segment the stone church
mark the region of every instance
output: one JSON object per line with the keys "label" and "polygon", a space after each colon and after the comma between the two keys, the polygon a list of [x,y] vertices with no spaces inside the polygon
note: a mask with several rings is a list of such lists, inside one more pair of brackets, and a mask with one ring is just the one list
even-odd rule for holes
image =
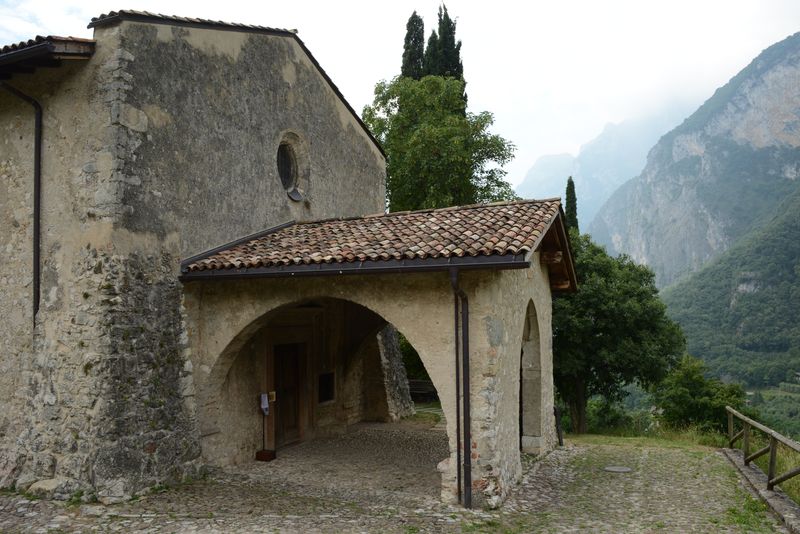
{"label": "stone church", "polygon": [[440,463],[443,500],[497,507],[521,474],[520,451],[543,452],[554,447],[551,294],[576,288],[559,199],[385,214],[385,159],[380,146],[294,31],[119,10],[92,19],[93,39],[40,37],[0,49],[0,410],[0,486],[64,499],[80,490],[105,502],[118,502],[150,487],[196,475],[206,464],[223,466],[276,458],[288,444],[343,432],[361,420],[394,421],[412,411],[395,338],[397,330],[415,347],[437,390],[445,417],[450,456]]}

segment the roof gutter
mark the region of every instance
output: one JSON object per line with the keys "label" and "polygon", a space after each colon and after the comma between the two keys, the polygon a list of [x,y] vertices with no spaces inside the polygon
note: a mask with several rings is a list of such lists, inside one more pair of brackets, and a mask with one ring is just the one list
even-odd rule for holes
{"label": "roof gutter", "polygon": [[524,253],[517,255],[434,258],[419,258],[396,260],[341,262],[314,264],[286,265],[270,267],[258,267],[188,271],[185,266],[179,278],[181,282],[240,279],[315,276],[335,276],[353,274],[395,274],[399,273],[449,271],[454,268],[461,270],[484,269],[520,269],[530,267],[531,263]]}
{"label": "roof gutter", "polygon": [[33,324],[35,330],[36,318],[40,304],[41,270],[40,265],[40,251],[41,245],[40,241],[41,201],[41,166],[42,144],[42,107],[36,100],[4,82],[0,82],[0,86],[11,94],[31,105],[35,110],[34,127],[34,165],[33,188],[33,294],[32,298]]}

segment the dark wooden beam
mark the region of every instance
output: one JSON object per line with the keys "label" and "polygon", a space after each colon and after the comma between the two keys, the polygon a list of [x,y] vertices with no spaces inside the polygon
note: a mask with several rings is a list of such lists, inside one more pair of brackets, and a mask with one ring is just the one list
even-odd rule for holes
{"label": "dark wooden beam", "polygon": [[571,288],[571,283],[569,279],[564,279],[559,278],[555,279],[551,279],[550,282],[551,289],[558,290],[565,290]]}
{"label": "dark wooden beam", "polygon": [[563,251],[542,251],[540,255],[540,264],[560,264],[563,260]]}

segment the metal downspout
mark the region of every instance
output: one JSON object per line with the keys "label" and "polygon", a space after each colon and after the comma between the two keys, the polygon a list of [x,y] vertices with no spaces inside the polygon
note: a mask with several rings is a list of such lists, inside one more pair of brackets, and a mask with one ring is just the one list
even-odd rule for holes
{"label": "metal downspout", "polygon": [[[467,294],[460,287],[458,281],[458,269],[453,269],[449,273],[457,309],[459,304],[461,311],[460,317],[461,329],[461,382],[463,422],[462,429],[462,443],[464,448],[463,457],[463,505],[467,508],[472,508],[471,438],[470,384],[469,343],[469,306]],[[459,322],[457,310],[455,322]],[[458,354],[458,343],[455,350]],[[458,381],[459,373],[455,373]],[[457,328],[455,336],[459,334]],[[459,464],[459,474],[461,468]]]}
{"label": "metal downspout", "polygon": [[33,314],[33,326],[35,330],[36,319],[39,309],[41,280],[40,257],[40,247],[41,197],[41,165],[42,143],[42,107],[36,100],[4,82],[0,82],[0,86],[8,92],[33,106],[35,113],[34,166],[33,201],[33,300],[32,304]]}
{"label": "metal downspout", "polygon": [[462,474],[462,451],[461,428],[461,411],[460,407],[461,395],[460,367],[459,336],[459,298],[456,289],[458,285],[457,277],[459,272],[455,269],[450,270],[451,284],[454,290],[454,347],[455,359],[454,363],[455,375],[455,395],[456,417],[456,429],[457,461],[456,465],[457,479],[458,501],[461,505],[463,501]]}

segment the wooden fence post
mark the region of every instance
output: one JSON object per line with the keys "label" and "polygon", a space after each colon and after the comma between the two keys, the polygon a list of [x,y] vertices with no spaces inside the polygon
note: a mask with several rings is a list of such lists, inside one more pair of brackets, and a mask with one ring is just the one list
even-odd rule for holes
{"label": "wooden fence post", "polygon": [[734,418],[732,413],[731,412],[727,412],[728,422],[728,437],[729,443],[733,440],[734,432]]}
{"label": "wooden fence post", "polygon": [[750,424],[744,421],[743,426],[744,433],[743,434],[743,448],[744,464],[748,466],[750,462],[746,459],[749,455],[750,443]]}
{"label": "wooden fence post", "polygon": [[768,481],[767,488],[768,490],[772,491],[774,486],[772,481],[776,476],[776,467],[777,455],[778,441],[774,436],[770,436],[770,455],[768,473],[767,477]]}

